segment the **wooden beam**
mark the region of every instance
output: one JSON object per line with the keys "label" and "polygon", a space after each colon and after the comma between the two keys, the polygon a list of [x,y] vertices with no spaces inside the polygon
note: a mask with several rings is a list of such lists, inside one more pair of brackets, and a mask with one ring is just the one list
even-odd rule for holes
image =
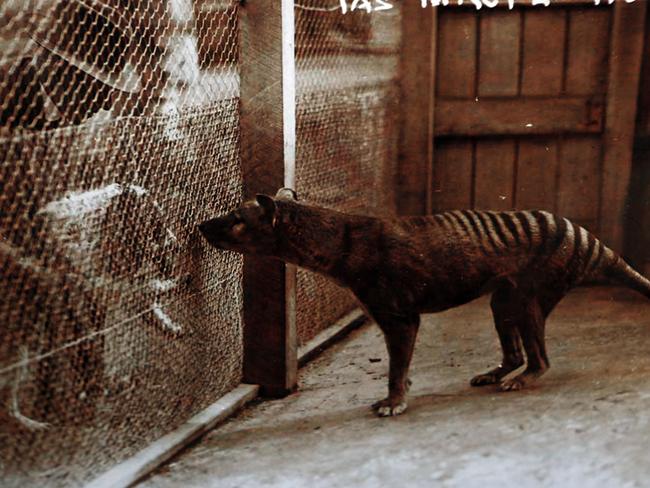
{"label": "wooden beam", "polygon": [[[288,185],[293,186],[295,170],[295,89],[293,1],[287,0],[255,0],[243,4],[239,9],[240,14],[241,152],[244,198],[252,198],[257,192],[274,195],[279,188]],[[243,374],[245,383],[260,384],[262,395],[281,396],[295,389],[297,378],[297,352],[295,325],[295,268],[286,266],[278,261],[249,256],[244,258],[244,357]]]}
{"label": "wooden beam", "polygon": [[258,385],[251,385],[241,384],[173,431],[150,444],[145,448],[85,485],[86,488],[127,488],[133,486],[139,481],[175,456],[202,436],[223,422],[256,397],[259,389]]}
{"label": "wooden beam", "polygon": [[647,3],[639,1],[634,3],[619,2],[615,4],[609,67],[605,133],[604,134],[603,181],[600,210],[601,234],[605,242],[616,251],[622,252],[624,231],[625,207],[630,182],[637,103],[645,29]]}
{"label": "wooden beam", "polygon": [[490,135],[512,135],[574,133],[600,133],[603,129],[603,107],[601,102],[595,99],[585,97],[565,98],[552,98],[539,98],[511,99],[507,98],[470,100],[456,100],[444,99],[436,101],[435,116],[436,123],[434,132],[436,136],[453,135],[473,136]]}
{"label": "wooden beam", "polygon": [[397,208],[399,215],[431,213],[432,164],[433,156],[433,109],[435,86],[435,75],[437,8],[422,8],[419,2],[402,2],[401,91],[401,100],[399,156],[397,182]]}

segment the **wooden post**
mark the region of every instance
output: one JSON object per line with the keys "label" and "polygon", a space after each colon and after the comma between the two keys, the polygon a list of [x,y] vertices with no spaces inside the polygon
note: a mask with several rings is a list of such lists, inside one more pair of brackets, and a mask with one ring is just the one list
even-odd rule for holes
{"label": "wooden post", "polygon": [[414,1],[402,2],[401,91],[400,138],[397,190],[397,212],[402,215],[431,213],[432,201],[433,127],[435,80],[437,9],[430,7],[422,8],[420,2]]}
{"label": "wooden post", "polygon": [[[240,9],[241,151],[244,192],[244,198],[252,198],[258,193],[274,195],[281,186],[293,186],[295,159],[295,87],[293,2],[289,0],[251,0],[242,3]],[[295,389],[297,378],[297,350],[295,326],[295,269],[278,261],[247,256],[244,260],[244,352],[243,378],[246,383],[260,384],[262,395],[281,396]]]}
{"label": "wooden post", "polygon": [[619,252],[623,250],[623,232],[625,217],[625,206],[631,173],[634,133],[637,103],[644,37],[647,3],[643,1],[633,3],[619,2],[615,4],[609,71],[607,99],[606,122],[604,138],[605,151],[603,161],[603,183],[600,212],[601,232],[603,239],[610,247]]}
{"label": "wooden post", "polygon": [[630,192],[630,207],[626,227],[626,256],[630,259],[632,264],[646,276],[650,276],[650,207],[648,203],[650,199],[650,8],[646,13],[646,24],[645,41],[639,95],[638,111],[635,140],[634,159]]}

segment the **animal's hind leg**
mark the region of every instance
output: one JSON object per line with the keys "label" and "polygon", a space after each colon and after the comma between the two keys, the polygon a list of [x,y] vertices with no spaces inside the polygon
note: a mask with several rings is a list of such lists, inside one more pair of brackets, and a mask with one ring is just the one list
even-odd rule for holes
{"label": "animal's hind leg", "polygon": [[500,388],[503,391],[519,390],[533,382],[547,371],[550,366],[545,345],[545,325],[546,319],[552,310],[565,294],[558,290],[544,293],[539,293],[534,296],[527,297],[523,303],[524,319],[518,323],[519,330],[527,358],[527,366],[523,373],[511,379],[502,382]]}
{"label": "animal's hind leg", "polygon": [[513,286],[508,283],[495,291],[491,300],[491,304],[495,325],[499,338],[503,355],[501,364],[488,372],[475,376],[470,382],[472,386],[481,386],[499,383],[503,377],[523,365],[524,361],[521,346],[521,340],[518,328],[518,322],[523,319],[521,300]]}

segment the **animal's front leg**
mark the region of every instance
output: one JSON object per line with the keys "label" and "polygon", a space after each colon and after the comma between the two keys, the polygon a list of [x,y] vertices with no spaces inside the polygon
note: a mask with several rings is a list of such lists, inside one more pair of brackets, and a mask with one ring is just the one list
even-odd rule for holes
{"label": "animal's front leg", "polygon": [[388,385],[389,393],[387,398],[372,405],[378,416],[394,416],[403,413],[407,407],[406,397],[410,383],[408,376],[408,371],[412,356],[419,325],[419,315],[407,317],[398,316],[388,318],[381,316],[375,318],[378,324],[383,331],[389,355],[389,381]]}

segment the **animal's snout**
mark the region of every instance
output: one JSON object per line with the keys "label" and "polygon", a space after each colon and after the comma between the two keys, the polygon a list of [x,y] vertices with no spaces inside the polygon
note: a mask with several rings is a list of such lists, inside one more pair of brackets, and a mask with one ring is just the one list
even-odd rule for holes
{"label": "animal's snout", "polygon": [[199,231],[207,240],[213,244],[217,241],[221,239],[223,235],[223,226],[222,222],[218,219],[211,219],[202,222],[196,226]]}
{"label": "animal's snout", "polygon": [[220,222],[216,219],[211,219],[202,222],[197,226],[202,235],[206,237],[213,234],[218,233],[221,227]]}
{"label": "animal's snout", "polygon": [[223,248],[223,240],[228,237],[224,235],[223,222],[219,219],[212,219],[203,222],[197,225],[197,228],[202,235],[208,242],[212,246],[218,248]]}

